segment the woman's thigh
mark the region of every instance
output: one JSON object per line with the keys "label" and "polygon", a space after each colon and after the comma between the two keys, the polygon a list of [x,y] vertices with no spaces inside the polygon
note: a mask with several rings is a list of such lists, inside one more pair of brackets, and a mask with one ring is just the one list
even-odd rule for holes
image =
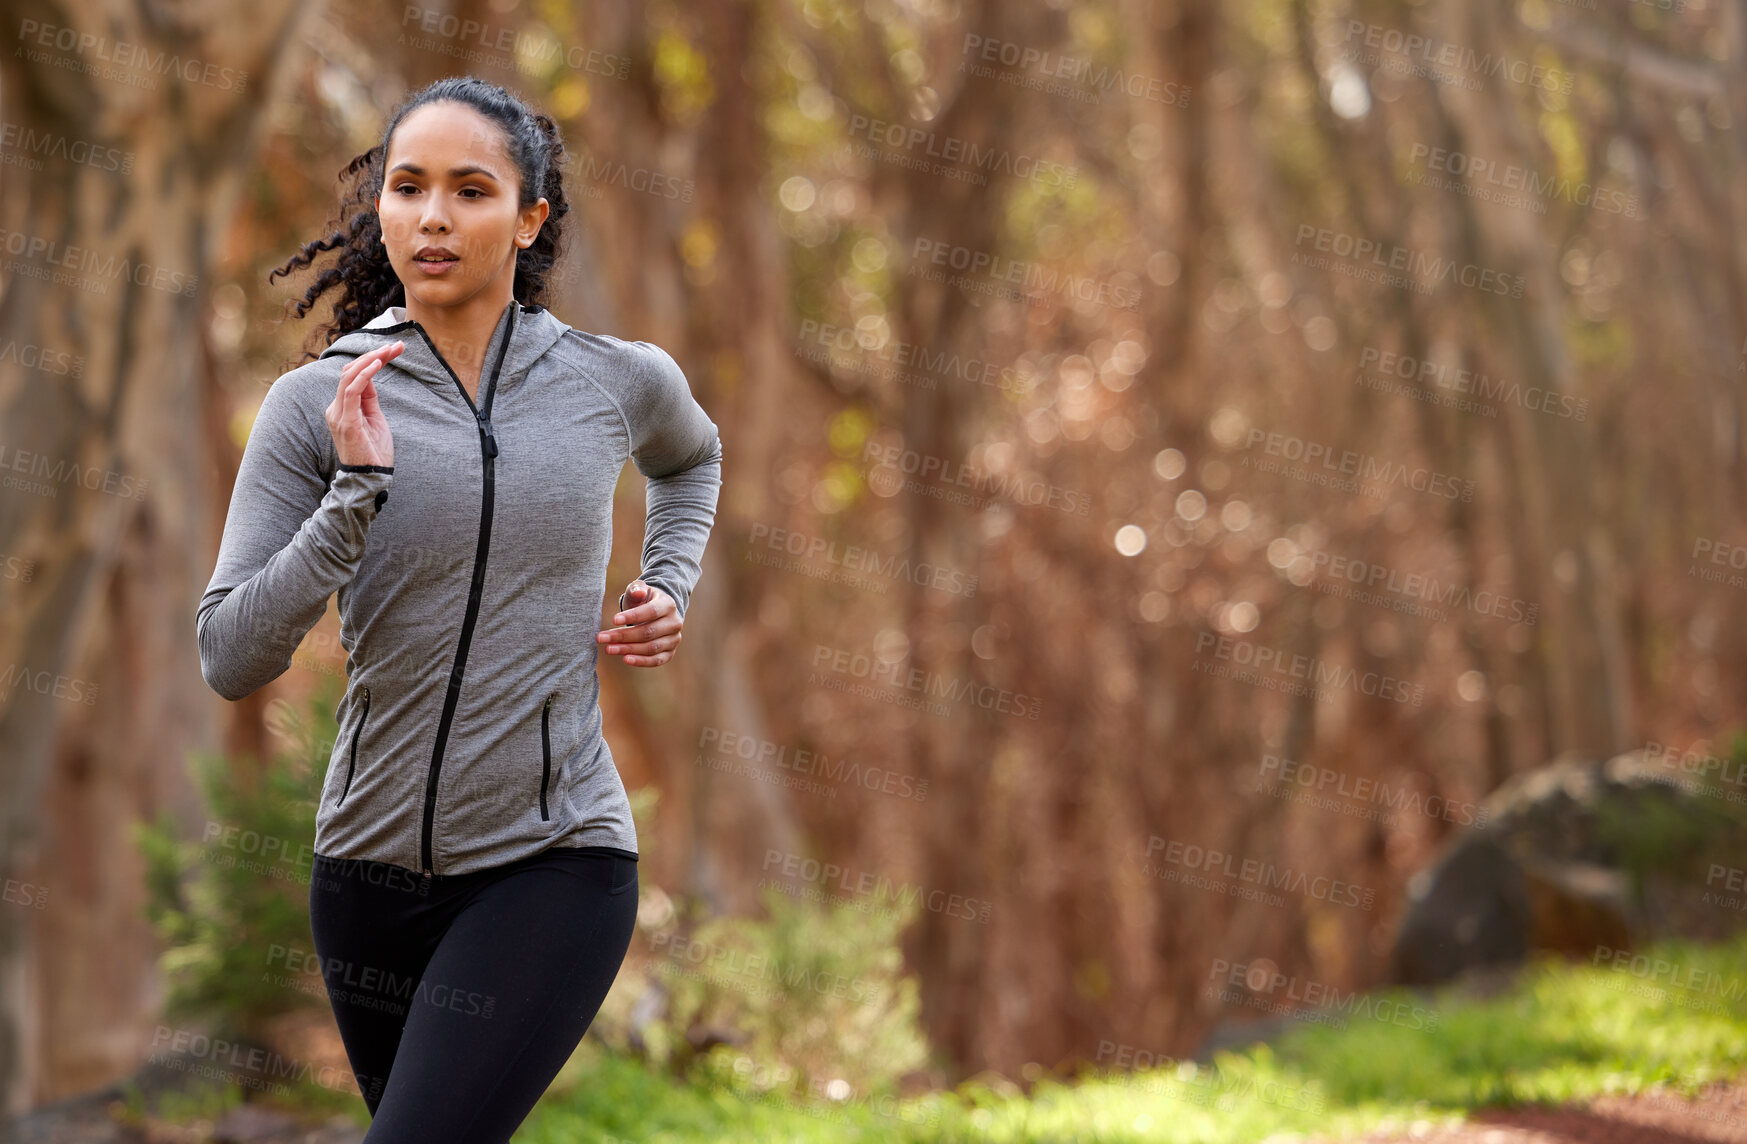
{"label": "woman's thigh", "polygon": [[367,1106],[375,1113],[385,1088],[416,990],[440,936],[441,910],[422,883],[409,872],[386,864],[318,858],[313,866],[310,887],[310,922],[319,964],[348,1059]]}
{"label": "woman's thigh", "polygon": [[636,860],[619,856],[555,850],[507,870],[472,893],[439,940],[415,989],[389,1080],[365,1141],[370,1144],[441,1141],[471,1144],[507,1141],[575,1050],[600,1007],[624,959],[633,933],[637,902]]}

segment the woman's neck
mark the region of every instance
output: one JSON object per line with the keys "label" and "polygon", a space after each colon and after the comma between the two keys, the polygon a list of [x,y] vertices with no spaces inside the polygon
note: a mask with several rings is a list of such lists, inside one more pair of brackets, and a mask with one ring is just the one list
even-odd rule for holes
{"label": "woman's neck", "polygon": [[425,306],[409,295],[405,307],[408,318],[419,323],[472,399],[477,403],[486,349],[513,296],[507,289],[499,293],[482,290],[458,305],[438,308]]}

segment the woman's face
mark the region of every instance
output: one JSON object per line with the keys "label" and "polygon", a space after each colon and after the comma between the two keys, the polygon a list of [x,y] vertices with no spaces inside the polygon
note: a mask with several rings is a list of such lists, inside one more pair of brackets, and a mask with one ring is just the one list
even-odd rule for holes
{"label": "woman's face", "polygon": [[447,308],[458,306],[482,292],[506,305],[512,294],[516,251],[532,244],[550,209],[544,197],[528,208],[518,208],[519,174],[507,151],[505,135],[495,123],[467,105],[440,101],[419,108],[405,116],[392,136],[386,158],[383,188],[375,204],[389,259],[407,294],[409,307]]}

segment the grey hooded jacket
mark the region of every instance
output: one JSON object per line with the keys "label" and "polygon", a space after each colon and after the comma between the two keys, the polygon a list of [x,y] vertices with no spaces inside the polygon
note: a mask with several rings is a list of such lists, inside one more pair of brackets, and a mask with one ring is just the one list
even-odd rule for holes
{"label": "grey hooded jacket", "polygon": [[[390,863],[424,875],[456,875],[501,865],[554,846],[605,846],[638,854],[626,792],[602,733],[595,668],[609,554],[615,486],[628,458],[649,481],[640,577],[673,597],[683,618],[712,526],[721,479],[719,434],[672,357],[653,344],[575,330],[544,309],[510,302],[484,354],[477,407],[420,325],[396,305],[275,381],[264,398],[242,457],[212,578],[198,605],[197,628],[203,678],[220,696],[239,700],[282,674],[337,590],[348,679],[316,822],[316,854]],[[373,380],[395,444],[393,466],[340,466],[324,416],[346,362],[397,339],[406,346]]]}

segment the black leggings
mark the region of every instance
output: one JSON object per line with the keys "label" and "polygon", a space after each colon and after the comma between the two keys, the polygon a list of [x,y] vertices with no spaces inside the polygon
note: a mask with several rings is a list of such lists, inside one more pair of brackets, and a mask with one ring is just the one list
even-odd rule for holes
{"label": "black leggings", "polygon": [[314,856],[310,888],[310,915],[315,947],[349,1062],[373,1117],[365,1144],[504,1144],[580,1043],[616,976],[632,938],[638,899],[636,858],[610,847],[553,848],[517,862],[473,873],[430,877],[390,863]]}

